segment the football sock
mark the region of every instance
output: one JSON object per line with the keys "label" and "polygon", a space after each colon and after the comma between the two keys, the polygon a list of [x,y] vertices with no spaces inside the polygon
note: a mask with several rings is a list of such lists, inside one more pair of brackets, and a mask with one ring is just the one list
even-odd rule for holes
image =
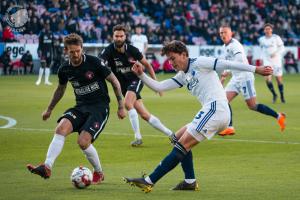
{"label": "football sock", "polygon": [[52,141],[49,146],[46,158],[45,163],[46,166],[51,169],[55,161],[55,160],[61,152],[63,148],[65,140],[65,137],[61,135],[57,134],[55,134],[52,140]]}
{"label": "football sock", "polygon": [[274,111],[274,110],[263,104],[257,104],[256,107],[256,111],[257,111],[266,115],[272,116],[277,119],[278,117],[278,113]]}
{"label": "football sock", "polygon": [[50,68],[45,68],[45,83],[49,82],[50,70]]}
{"label": "football sock", "polygon": [[144,180],[149,179],[150,179],[153,184],[154,184],[161,178],[175,167],[176,167],[178,163],[182,161],[187,153],[187,152],[183,146],[178,142],[174,147],[172,151],[166,156],[156,168],[149,176],[149,177]]}
{"label": "football sock", "polygon": [[135,138],[138,139],[142,139],[142,137],[140,133],[139,121],[137,111],[134,109],[132,109],[128,111],[129,119],[133,130],[135,134]]}
{"label": "football sock", "polygon": [[193,164],[193,158],[192,151],[189,151],[181,162],[181,165],[185,175],[185,179],[188,179],[195,180],[195,176]]}
{"label": "football sock", "polygon": [[41,82],[44,71],[44,68],[40,67],[39,70],[39,74],[37,82]]}
{"label": "football sock", "polygon": [[230,120],[229,127],[232,127],[233,126],[232,117],[233,116],[231,106],[232,105],[228,104],[229,105],[230,113]]}
{"label": "football sock", "polygon": [[82,150],[86,157],[93,167],[95,172],[100,172],[102,171],[102,167],[101,166],[99,157],[97,151],[93,145],[91,143],[90,145],[87,149],[83,150]]}
{"label": "football sock", "polygon": [[284,88],[283,84],[280,84],[279,83],[278,88],[280,92],[281,99],[284,99]]}
{"label": "football sock", "polygon": [[151,114],[148,122],[148,123],[155,128],[161,131],[168,136],[170,136],[172,133],[172,131],[163,125],[160,120],[156,117],[152,115]]}
{"label": "football sock", "polygon": [[269,81],[266,82],[267,86],[273,95],[273,96],[277,96],[277,94],[276,94],[274,89],[273,84],[272,82],[267,82]]}

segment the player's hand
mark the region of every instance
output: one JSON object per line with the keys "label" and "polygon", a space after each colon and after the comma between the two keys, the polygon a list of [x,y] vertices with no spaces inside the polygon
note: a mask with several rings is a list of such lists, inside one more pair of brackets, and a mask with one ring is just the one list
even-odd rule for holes
{"label": "player's hand", "polygon": [[48,109],[46,110],[42,113],[42,118],[45,122],[51,115],[51,113],[52,111]]}
{"label": "player's hand", "polygon": [[143,68],[142,64],[138,63],[140,62],[135,62],[132,68],[132,70],[135,74],[139,76],[143,74]]}
{"label": "player's hand", "polygon": [[257,66],[255,72],[255,73],[265,76],[272,75],[273,71],[273,68],[270,66]]}
{"label": "player's hand", "polygon": [[221,74],[220,82],[221,80],[221,82],[223,86],[226,79],[229,74],[229,72],[225,71]]}
{"label": "player's hand", "polygon": [[119,119],[124,119],[126,117],[126,113],[125,108],[119,108],[117,114]]}

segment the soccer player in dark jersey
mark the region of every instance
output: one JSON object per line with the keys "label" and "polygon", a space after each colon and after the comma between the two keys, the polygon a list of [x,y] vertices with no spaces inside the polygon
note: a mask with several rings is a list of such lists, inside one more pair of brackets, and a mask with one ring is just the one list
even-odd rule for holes
{"label": "soccer player in dark jersey", "polygon": [[146,121],[152,126],[161,131],[170,137],[173,132],[163,125],[158,118],[151,114],[145,107],[142,100],[140,93],[143,87],[142,81],[133,73],[131,69],[135,61],[139,61],[147,70],[152,78],[156,79],[155,73],[152,68],[143,55],[137,48],[130,44],[126,44],[126,27],[123,25],[116,25],[113,29],[113,43],[112,43],[102,51],[99,57],[105,60],[116,76],[121,84],[122,92],[125,98],[125,107],[128,111],[129,118],[135,135],[135,140],[131,142],[131,146],[138,146],[142,144],[142,137],[140,132],[138,114]]}
{"label": "soccer player in dark jersey", "polygon": [[50,71],[50,66],[52,62],[54,42],[54,36],[50,29],[50,25],[49,24],[45,24],[44,30],[40,32],[39,38],[38,55],[40,59],[41,63],[41,68],[40,66],[38,80],[36,81],[36,85],[40,85],[44,71],[45,71],[45,84],[47,85],[51,85],[53,84],[49,81]]}
{"label": "soccer player in dark jersey", "polygon": [[104,180],[104,176],[97,151],[92,143],[96,140],[99,135],[104,128],[109,116],[109,104],[110,100],[107,87],[105,80],[109,81],[112,86],[118,102],[118,109],[117,114],[120,120],[126,116],[126,112],[124,107],[120,85],[117,79],[110,69],[106,67],[103,61],[96,57],[83,54],[82,39],[78,34],[70,34],[64,38],[64,44],[65,50],[69,57],[69,61],[65,62],[58,70],[59,83],[50,103],[42,115],[43,120],[47,120],[50,116],[53,109],[63,96],[69,80],[73,88],[76,99],[76,105],[72,108],[68,109],[59,119],[52,142],[49,146],[46,158],[45,163],[36,167],[30,164],[27,165],[28,170],[46,179],[50,177],[52,168],[55,160],[62,151],[65,140],[65,138],[73,132],[79,132],[77,143],[94,169],[93,178],[93,184],[97,184]]}

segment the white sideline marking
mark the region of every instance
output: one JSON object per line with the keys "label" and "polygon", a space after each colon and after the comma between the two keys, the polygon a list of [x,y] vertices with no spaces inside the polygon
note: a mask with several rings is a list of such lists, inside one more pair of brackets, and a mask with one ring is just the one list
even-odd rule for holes
{"label": "white sideline marking", "polygon": [[[276,141],[258,140],[254,140],[238,139],[234,139],[218,138],[214,138],[211,140],[221,141],[236,142],[240,142],[257,143],[276,144],[286,144],[299,145],[300,143],[300,142],[281,141]],[[50,133],[54,131],[54,129],[45,129],[27,128],[8,128],[6,129],[21,131],[28,131],[41,132],[45,132]],[[124,136],[128,136],[132,137],[134,135],[132,134],[125,134],[121,133],[111,132],[104,131],[104,132],[100,134],[109,135],[113,135]],[[163,138],[167,136],[162,135],[144,135],[144,137],[158,137]]]}
{"label": "white sideline marking", "polygon": [[4,126],[0,126],[0,128],[10,128],[16,125],[17,123],[17,121],[15,119],[8,117],[0,115],[0,118],[5,120],[9,122],[5,125]]}

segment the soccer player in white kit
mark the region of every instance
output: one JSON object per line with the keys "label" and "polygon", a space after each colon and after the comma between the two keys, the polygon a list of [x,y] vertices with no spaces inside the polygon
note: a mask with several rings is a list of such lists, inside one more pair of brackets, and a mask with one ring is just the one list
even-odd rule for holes
{"label": "soccer player in white kit", "polygon": [[[263,104],[257,103],[256,98],[256,93],[254,85],[255,78],[252,72],[249,72],[233,70],[231,71],[232,77],[229,82],[225,88],[227,98],[230,103],[238,94],[242,94],[247,105],[250,110],[256,111],[261,113],[267,115],[274,117],[278,122],[280,126],[281,131],[283,131],[285,127],[285,114],[281,113],[278,113],[269,107]],[[219,33],[222,40],[224,44],[225,59],[228,60],[237,61],[248,65],[248,61],[243,47],[241,43],[237,40],[232,37],[233,35],[231,28],[227,25],[222,25],[219,29]],[[232,120],[231,120],[228,128],[218,134],[222,136],[231,135],[235,133],[234,127],[232,125]],[[222,73],[221,82],[223,82],[230,72],[226,71]]]}
{"label": "soccer player in white kit", "polygon": [[137,26],[135,29],[136,34],[134,34],[132,35],[130,40],[131,40],[132,45],[139,49],[140,52],[144,55],[145,55],[148,47],[148,40],[146,35],[142,34],[142,30],[141,26]]}
{"label": "soccer player in white kit", "polygon": [[[202,107],[195,116],[190,123],[182,127],[176,134],[177,140],[172,151],[164,158],[153,172],[149,176],[141,178],[124,178],[125,182],[140,188],[145,192],[150,192],[156,182],[175,167],[180,161],[183,165],[187,164],[186,169],[183,169],[184,173],[193,171],[192,167],[193,163],[191,153],[191,149],[200,142],[206,139],[210,139],[218,132],[226,128],[230,120],[230,111],[225,92],[221,83],[215,70],[233,69],[254,72],[264,75],[268,75],[272,73],[272,67],[257,67],[246,64],[208,57],[189,58],[188,50],[184,43],[179,41],[172,41],[164,46],[162,50],[162,55],[166,55],[176,71],[179,72],[172,78],[159,82],[152,79],[143,72],[142,64],[137,63],[133,66],[133,70],[146,85],[155,91],[164,91],[179,88],[185,86],[193,96],[195,96],[202,105]],[[173,190],[198,190],[198,185],[195,179],[187,178],[185,173],[185,180],[179,183]]]}
{"label": "soccer player in white kit", "polygon": [[[268,65],[273,67],[273,74],[276,78],[277,83],[280,94],[281,102],[285,103],[284,93],[284,89],[282,77],[283,73],[282,68],[282,57],[284,50],[284,46],[283,42],[279,36],[275,34],[273,34],[273,25],[267,22],[264,26],[264,30],[265,36],[260,37],[258,41],[262,51],[262,55],[263,65]],[[272,75],[266,77],[266,83],[273,96],[273,103],[275,103],[277,99],[277,95],[274,89],[272,81]]]}

